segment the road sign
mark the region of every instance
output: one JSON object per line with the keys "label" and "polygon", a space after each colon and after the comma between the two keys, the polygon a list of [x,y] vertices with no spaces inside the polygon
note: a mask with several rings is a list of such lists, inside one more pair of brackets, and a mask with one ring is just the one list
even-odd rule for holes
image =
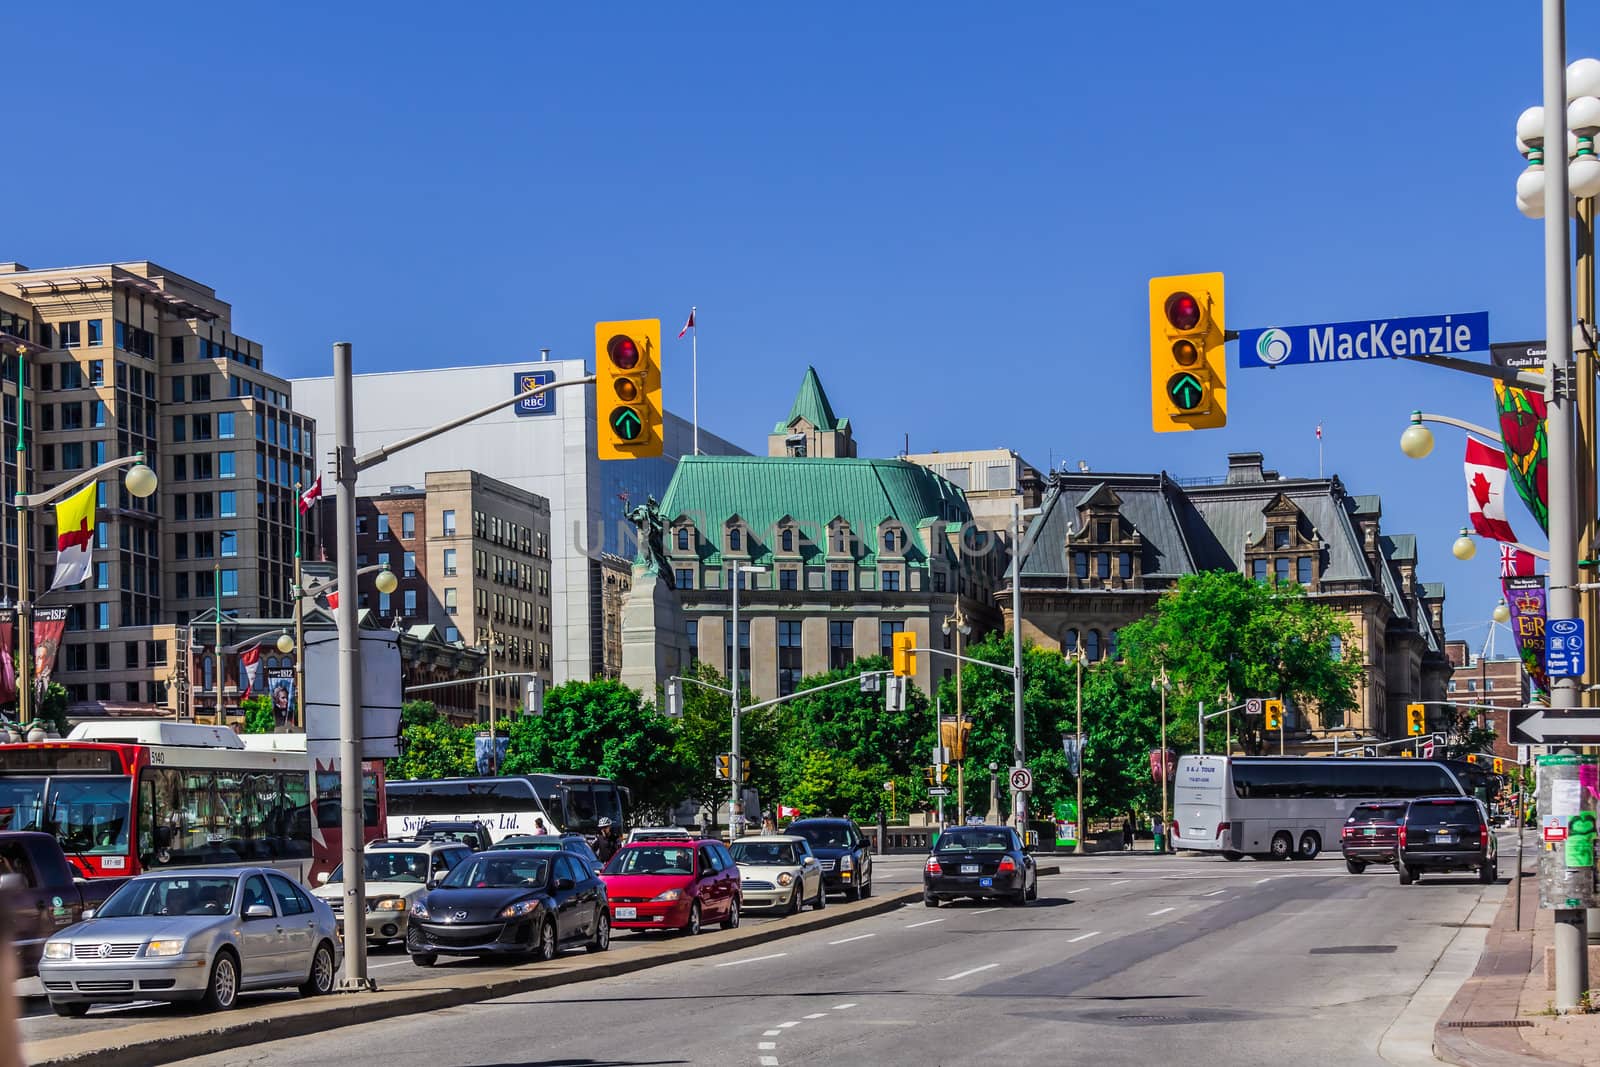
{"label": "road sign", "polygon": [[1473,312],[1391,319],[1380,319],[1242,330],[1239,336],[1239,363],[1242,368],[1275,367],[1293,364],[1348,362],[1385,358],[1457,355],[1489,349],[1488,312]]}
{"label": "road sign", "polygon": [[929,796],[941,797],[950,795],[951,791],[948,787],[942,786],[936,786],[928,789],[927,792]]}
{"label": "road sign", "polygon": [[1524,709],[1512,709],[1510,716],[1511,742],[1518,745],[1563,744],[1589,744],[1600,743],[1600,709],[1573,709],[1561,711],[1539,707]]}
{"label": "road sign", "polygon": [[1576,618],[1549,619],[1546,629],[1545,665],[1548,675],[1552,677],[1580,677],[1586,673],[1586,647],[1584,621]]}
{"label": "road sign", "polygon": [[1436,745],[1434,740],[1430,739],[1421,745],[1421,754],[1424,759],[1431,759],[1434,757]]}
{"label": "road sign", "polygon": [[1248,698],[1245,703],[1245,710],[1248,715],[1259,715],[1263,712],[1264,704],[1262,698]]}
{"label": "road sign", "polygon": [[1023,767],[1015,767],[1010,774],[1010,785],[1013,790],[1019,792],[1028,792],[1032,790],[1033,781],[1030,770]]}
{"label": "road sign", "polygon": [[1372,746],[1363,746],[1362,755],[1367,758],[1376,758],[1378,755],[1378,750],[1376,746]]}

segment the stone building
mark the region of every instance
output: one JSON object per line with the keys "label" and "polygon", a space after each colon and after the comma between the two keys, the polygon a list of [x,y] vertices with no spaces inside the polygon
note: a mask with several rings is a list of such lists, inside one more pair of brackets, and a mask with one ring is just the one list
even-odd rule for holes
{"label": "stone building", "polygon": [[[1508,709],[1528,707],[1530,694],[1527,679],[1519,657],[1495,657],[1492,646],[1476,654],[1465,640],[1446,641],[1446,653],[1455,670],[1447,686],[1448,699],[1457,703],[1461,711],[1471,715],[1478,723],[1496,731],[1494,754],[1506,758],[1517,758],[1518,747],[1509,741]],[[1483,705],[1475,709],[1469,705]]]}
{"label": "stone building", "polygon": [[[1443,585],[1419,580],[1414,535],[1383,533],[1379,497],[1350,495],[1338,478],[1290,479],[1264,468],[1261,453],[1231,454],[1227,474],[1221,479],[1178,481],[1160,474],[1056,473],[1021,547],[1023,635],[1042,646],[1068,650],[1081,647],[1090,660],[1114,655],[1118,629],[1146,615],[1181,575],[1216,569],[1239,570],[1259,580],[1298,584],[1351,620],[1367,669],[1355,710],[1339,723],[1289,710],[1290,737],[1306,745],[1333,736],[1401,736],[1408,701],[1444,701],[1452,668],[1444,650]],[[996,603],[1009,621],[1011,599],[1008,574],[996,593]]]}

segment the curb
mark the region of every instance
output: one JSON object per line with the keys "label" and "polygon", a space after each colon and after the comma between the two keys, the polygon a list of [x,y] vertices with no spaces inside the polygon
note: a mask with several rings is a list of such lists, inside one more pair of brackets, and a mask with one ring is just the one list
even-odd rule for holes
{"label": "curb", "polygon": [[[747,931],[720,931],[656,952],[611,956],[568,957],[558,961],[509,967],[503,972],[465,976],[466,985],[437,986],[448,975],[349,998],[337,995],[312,999],[292,999],[206,1018],[192,1016],[27,1043],[23,1049],[27,1062],[39,1067],[115,1062],[121,1067],[150,1067],[255,1044],[505,997],[566,984],[606,978],[736,950],[894,910],[921,897],[920,885],[858,903],[832,906],[790,922]],[[1059,873],[1059,868],[1040,867],[1039,875]],[[174,1023],[191,1028],[179,1033],[170,1032]]]}

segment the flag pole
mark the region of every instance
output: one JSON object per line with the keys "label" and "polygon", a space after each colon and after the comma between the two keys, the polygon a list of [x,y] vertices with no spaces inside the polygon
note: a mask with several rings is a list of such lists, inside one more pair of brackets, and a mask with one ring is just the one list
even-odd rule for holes
{"label": "flag pole", "polygon": [[213,566],[216,620],[214,631],[215,648],[214,655],[217,690],[216,701],[217,726],[226,726],[225,704],[223,679],[224,671],[224,664],[222,646],[222,619],[220,577],[220,563]]}
{"label": "flag pole", "polygon": [[697,308],[692,305],[690,318],[695,324],[691,329],[692,363],[693,383],[692,381],[693,454],[700,455],[698,431],[698,401]]}
{"label": "flag pole", "polygon": [[1319,481],[1324,477],[1324,458],[1323,447],[1322,424],[1319,422],[1317,429],[1318,460],[1319,466]]}
{"label": "flag pole", "polygon": [[28,491],[28,471],[24,433],[26,403],[25,384],[27,349],[19,345],[16,350],[18,411],[15,456],[18,501],[16,510],[18,523],[17,554],[17,608],[18,658],[15,666],[18,689],[17,703],[19,724],[25,726],[31,719],[32,704],[31,637],[32,612],[29,600],[29,530],[32,512],[22,505],[21,499]]}
{"label": "flag pole", "polygon": [[302,505],[303,501],[301,483],[296,481],[294,583],[293,587],[294,637],[294,669],[295,703],[292,713],[291,729],[304,729],[304,647],[303,608],[304,598],[302,568]]}

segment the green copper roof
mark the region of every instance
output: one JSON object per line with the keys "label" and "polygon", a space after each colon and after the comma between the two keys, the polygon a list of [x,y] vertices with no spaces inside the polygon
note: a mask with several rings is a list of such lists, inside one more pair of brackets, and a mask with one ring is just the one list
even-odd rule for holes
{"label": "green copper roof", "polygon": [[926,557],[915,532],[935,519],[957,525],[970,521],[970,511],[961,490],[925,467],[899,460],[878,459],[728,456],[699,455],[680,458],[661,506],[668,524],[688,516],[700,534],[701,557],[715,564],[725,546],[726,522],[737,516],[750,533],[750,553],[755,562],[770,562],[780,523],[788,518],[798,524],[802,534],[800,548],[808,563],[825,555],[828,523],[843,517],[860,543],[858,560],[871,566],[881,545],[879,528],[887,521],[896,520],[907,532],[906,560],[916,566],[926,566]]}
{"label": "green copper roof", "polygon": [[816,429],[826,431],[841,430],[848,422],[836,417],[814,367],[808,366],[796,398],[786,419],[775,426],[774,432],[783,432],[791,427],[797,419],[803,418]]}

